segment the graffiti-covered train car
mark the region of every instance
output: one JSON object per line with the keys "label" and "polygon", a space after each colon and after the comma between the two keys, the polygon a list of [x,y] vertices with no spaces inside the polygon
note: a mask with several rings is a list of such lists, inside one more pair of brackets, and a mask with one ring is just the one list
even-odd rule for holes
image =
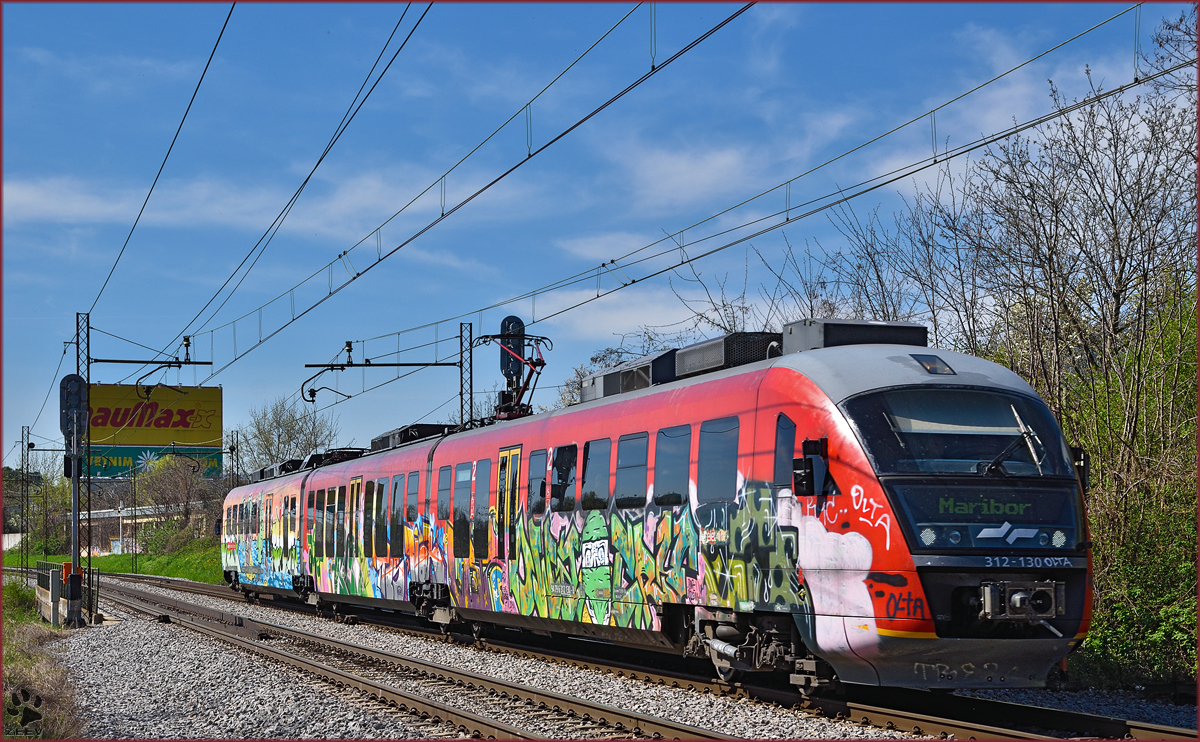
{"label": "graffiti-covered train car", "polygon": [[1084,637],[1090,621],[1090,554],[1082,502],[1086,456],[1068,447],[1049,409],[1028,384],[1001,366],[968,355],[905,344],[874,343],[810,348],[597,398],[563,409],[418,441],[393,449],[279,476],[231,491],[225,504],[223,563],[228,581],[248,593],[273,592],[339,608],[367,606],[412,612],[443,624],[465,623],[478,632],[492,625],[571,634],[710,659],[722,678],[746,671],[782,672],[807,691],[835,682],[943,688],[1036,686]]}

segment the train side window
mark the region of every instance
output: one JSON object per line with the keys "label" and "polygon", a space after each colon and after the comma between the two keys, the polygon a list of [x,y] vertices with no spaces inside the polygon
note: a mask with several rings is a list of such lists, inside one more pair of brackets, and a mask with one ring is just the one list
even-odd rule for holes
{"label": "train side window", "polygon": [[690,476],[691,425],[682,425],[659,430],[656,437],[656,448],[654,468],[654,503],[660,506],[676,506],[684,504],[688,499]]}
{"label": "train side window", "polygon": [[647,432],[622,436],[618,441],[617,465],[614,490],[613,494],[617,508],[643,507],[646,501],[648,437]]}
{"label": "train side window", "polygon": [[551,498],[550,509],[554,512],[568,512],[574,510],[576,490],[576,469],[577,449],[576,445],[558,447],[554,449],[553,469],[553,479],[551,483]]}
{"label": "train side window", "polygon": [[697,475],[697,502],[704,503],[733,501],[736,495],[739,422],[737,416],[704,421],[700,427]]}
{"label": "train side window", "polygon": [[290,505],[288,515],[289,529],[292,534],[296,534],[297,516],[297,496],[290,497]]}
{"label": "train side window", "polygon": [[346,487],[342,484],[336,492],[331,488],[327,500],[327,516],[329,523],[327,549],[332,551],[335,557],[344,557],[346,552],[345,545],[346,540],[345,513]]}
{"label": "train side window", "polygon": [[456,465],[454,472],[453,508],[453,558],[468,558],[470,547],[470,516],[471,482],[473,465],[469,462]]}
{"label": "train side window", "polygon": [[390,521],[387,528],[386,537],[392,559],[404,555],[404,545],[405,531],[403,513],[404,489],[405,475],[401,474],[393,477],[391,481],[392,490],[391,499]]}
{"label": "train side window", "polygon": [[489,519],[490,503],[491,459],[478,460],[476,465],[474,502],[475,506],[472,528],[472,543],[475,560],[480,561],[486,561],[490,558],[489,547],[490,524]]}
{"label": "train side window", "polygon": [[362,533],[363,555],[367,558],[373,558],[375,554],[374,540],[375,488],[374,480],[368,480],[364,483],[363,506],[363,524]]}
{"label": "train side window", "polygon": [[587,442],[584,447],[584,461],[581,478],[581,505],[583,510],[600,510],[607,509],[610,499],[610,474],[611,440],[606,438]]}
{"label": "train side window", "polygon": [[795,454],[796,426],[787,415],[780,413],[777,419],[777,424],[775,444],[774,478],[774,485],[778,488],[786,488],[791,489],[793,485],[793,461]]}
{"label": "train side window", "polygon": [[326,492],[323,488],[316,491],[315,515],[312,520],[311,528],[314,535],[314,553],[316,558],[321,558],[325,557],[325,502]]}
{"label": "train side window", "polygon": [[418,518],[419,484],[419,472],[415,471],[408,474],[407,491],[405,506],[405,519],[411,523],[416,523]]}
{"label": "train side window", "polygon": [[255,501],[252,506],[252,512],[253,534],[257,537],[261,534],[262,526],[261,528],[260,509],[259,502]]}
{"label": "train side window", "polygon": [[439,468],[438,485],[437,508],[437,518],[442,521],[446,521],[450,520],[451,496],[453,477],[452,469],[449,465]]}
{"label": "train side window", "polygon": [[529,515],[540,515],[545,512],[546,504],[546,474],[547,454],[545,450],[533,451],[529,456],[528,469],[529,473],[528,480],[527,507]]}
{"label": "train side window", "polygon": [[306,541],[307,535],[312,532],[315,516],[315,491],[310,490],[307,495],[304,516],[304,523],[306,531],[301,542],[301,549],[303,549],[303,545]]}
{"label": "train side window", "polygon": [[388,556],[388,534],[387,530],[388,504],[388,479],[385,477],[378,480],[376,487],[375,525],[375,541],[376,557],[384,558]]}

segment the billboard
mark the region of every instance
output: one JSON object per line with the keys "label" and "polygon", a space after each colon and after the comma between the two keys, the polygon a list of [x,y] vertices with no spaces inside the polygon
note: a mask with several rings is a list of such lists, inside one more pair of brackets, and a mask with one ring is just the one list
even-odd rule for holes
{"label": "billboard", "polygon": [[103,477],[126,478],[144,473],[159,459],[165,456],[175,456],[198,467],[201,475],[207,478],[216,478],[222,476],[222,450],[218,448],[177,446],[115,446],[93,445],[91,449],[90,465],[92,477]]}
{"label": "billboard", "polygon": [[166,446],[177,445],[222,448],[222,389],[218,387],[153,387],[148,399],[141,398],[135,385],[91,384],[89,397],[90,437],[93,447],[109,445],[134,446]]}
{"label": "billboard", "polygon": [[175,387],[159,386],[151,388],[148,399],[140,397],[136,385],[92,384],[89,388],[89,406],[91,453],[89,468],[93,477],[125,477],[145,472],[148,466],[161,457],[171,455],[195,462],[205,477],[221,477],[222,457],[222,389],[218,387]]}

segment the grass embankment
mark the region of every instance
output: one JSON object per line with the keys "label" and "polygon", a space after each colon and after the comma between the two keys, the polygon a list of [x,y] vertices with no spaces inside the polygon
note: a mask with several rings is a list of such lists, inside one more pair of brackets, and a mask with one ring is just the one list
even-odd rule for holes
{"label": "grass embankment", "polygon": [[57,739],[77,737],[80,731],[80,724],[75,710],[74,697],[63,663],[49,651],[48,644],[64,637],[65,632],[51,628],[37,614],[35,589],[10,576],[3,584],[3,682],[4,704],[3,727],[5,738],[26,737]]}
{"label": "grass embankment", "polygon": [[[221,584],[223,579],[220,561],[220,545],[217,539],[208,537],[192,540],[174,553],[162,555],[138,554],[137,573],[183,578],[211,584]],[[103,572],[132,573],[132,555],[127,554],[92,557],[92,567]],[[64,562],[70,561],[69,555],[39,556],[30,555],[31,566],[34,561]],[[4,555],[4,566],[19,566],[19,556],[14,549]]]}

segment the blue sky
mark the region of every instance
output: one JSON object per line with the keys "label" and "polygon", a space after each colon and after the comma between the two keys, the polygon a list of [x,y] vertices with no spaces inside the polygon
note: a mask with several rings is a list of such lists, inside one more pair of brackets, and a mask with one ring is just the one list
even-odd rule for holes
{"label": "blue sky", "polygon": [[[195,354],[220,366],[245,353],[208,383],[224,386],[226,429],[245,421],[249,407],[298,391],[308,364],[329,361],[344,344],[456,317],[564,278],[693,225],[931,109],[1129,7],[1117,4],[768,4],[755,6],[540,155],[253,351],[261,323],[256,310],[366,238],[354,252],[294,294],[297,311],[379,257],[441,214],[439,184],[376,234],[375,229],[470,151],[626,14],[634,4],[435,4],[316,174],[269,247],[216,317],[197,332]],[[34,423],[79,312],[89,309],[138,212],[228,12],[228,4],[8,4],[3,7],[4,463],[13,464],[21,426]],[[313,166],[396,23],[403,4],[239,4],[154,193],[91,319],[94,327],[157,349],[168,345],[234,270]],[[539,146],[651,69],[652,46],[659,64],[740,7],[723,4],[659,4],[638,8],[531,106],[528,127],[523,113],[445,179],[448,207],[518,162]],[[1133,77],[1135,18],[1132,12],[937,113],[937,138],[954,146],[1050,110],[1049,79],[1071,96],[1087,91],[1086,67],[1107,88]],[[555,341],[541,385],[551,387],[624,332],[683,319],[685,311],[661,276],[533,326]],[[456,407],[457,377],[453,369],[430,369],[335,406],[346,444],[368,445],[372,436],[424,416],[434,422]],[[930,155],[928,118],[792,184],[793,205]],[[539,317],[596,293],[590,281],[472,316],[477,332],[494,332],[505,314]],[[767,258],[779,255],[784,239],[839,245],[827,218],[819,214],[752,241]],[[782,189],[685,234],[691,239],[783,209]],[[378,368],[326,377],[322,383],[352,394],[396,375]],[[705,276],[741,275],[746,248],[734,247],[697,263]],[[366,343],[371,357],[433,341],[434,327]],[[145,358],[151,351],[94,332],[93,357]],[[914,184],[905,182],[864,197],[854,207],[889,214]],[[475,351],[477,391],[500,381],[494,347]],[[1141,39],[1145,49],[1157,23],[1184,6],[1162,3],[1142,8]],[[33,430],[36,442],[59,439],[55,394]],[[293,311],[291,294],[262,310],[262,334],[268,334]],[[386,63],[426,6],[413,5],[383,59]],[[93,381],[119,382],[129,367],[94,366]],[[187,368],[162,380],[192,384],[206,375]],[[455,318],[435,328],[442,341],[458,332]],[[403,361],[433,360],[429,347],[403,354]],[[548,387],[533,401],[547,404],[557,395]],[[57,376],[75,370],[71,350]],[[322,391],[321,406],[339,398]]]}

